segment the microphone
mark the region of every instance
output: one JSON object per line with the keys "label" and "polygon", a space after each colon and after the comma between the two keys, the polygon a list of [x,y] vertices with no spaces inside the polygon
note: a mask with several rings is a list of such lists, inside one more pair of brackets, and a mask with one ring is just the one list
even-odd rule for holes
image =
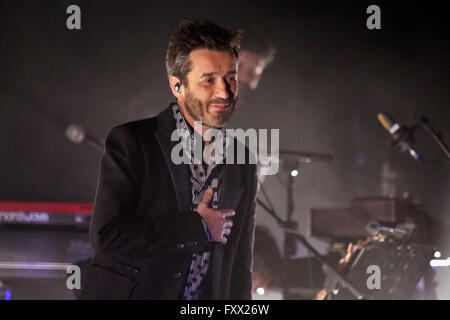
{"label": "microphone", "polygon": [[403,126],[401,126],[390,117],[386,112],[378,113],[378,119],[383,126],[391,135],[393,139],[391,146],[398,146],[402,152],[406,152],[410,154],[416,161],[420,159],[419,153],[412,147],[414,140],[411,131]]}
{"label": "microphone", "polygon": [[103,143],[99,141],[99,140],[88,135],[86,133],[84,129],[81,125],[73,123],[66,127],[65,132],[66,137],[71,141],[78,144],[85,143],[89,146],[99,151],[103,152]]}

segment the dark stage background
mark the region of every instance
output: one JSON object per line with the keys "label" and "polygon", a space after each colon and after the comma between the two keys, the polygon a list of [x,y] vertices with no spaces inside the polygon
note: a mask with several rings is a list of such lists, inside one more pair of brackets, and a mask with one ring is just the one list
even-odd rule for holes
{"label": "dark stage background", "polygon": [[[1,50],[0,57],[0,201],[48,201],[93,202],[101,153],[86,146],[73,144],[64,135],[64,127],[71,122],[82,124],[90,134],[103,139],[113,126],[128,121],[156,115],[173,100],[169,90],[164,61],[169,36],[180,19],[212,20],[249,31],[248,36],[264,38],[277,50],[274,61],[265,69],[256,91],[241,87],[239,107],[229,127],[254,128],[280,128],[280,149],[328,153],[334,156],[334,162],[303,164],[296,179],[294,218],[300,222],[300,230],[306,231],[310,209],[317,207],[346,207],[351,196],[381,196],[382,168],[385,162],[396,175],[396,194],[400,196],[406,191],[425,204],[430,215],[443,224],[450,224],[450,172],[448,163],[430,138],[422,132],[417,135],[419,149],[431,160],[442,162],[426,166],[388,146],[389,135],[377,120],[377,113],[386,110],[402,124],[415,124],[425,115],[449,140],[449,14],[442,2],[430,1],[418,4],[408,1],[383,2],[345,1],[326,2],[241,1],[2,1],[0,12]],[[268,176],[264,184],[276,208],[284,217],[286,196],[279,180],[286,177]],[[66,28],[66,7],[71,4],[80,5],[82,30],[71,31]],[[368,30],[366,9],[371,3],[381,6],[381,30]],[[257,223],[268,226],[281,245],[282,235],[275,223],[265,212],[257,208]],[[442,298],[450,298],[449,282],[441,281],[439,292]],[[325,244],[317,239],[309,239],[322,251]],[[300,246],[298,256],[308,254]]]}

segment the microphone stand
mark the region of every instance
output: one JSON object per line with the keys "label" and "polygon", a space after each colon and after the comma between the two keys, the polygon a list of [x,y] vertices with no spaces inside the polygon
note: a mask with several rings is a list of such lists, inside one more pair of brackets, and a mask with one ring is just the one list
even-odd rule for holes
{"label": "microphone stand", "polygon": [[284,173],[287,174],[286,188],[287,192],[287,206],[286,221],[281,218],[263,202],[259,199],[256,199],[257,203],[271,216],[273,217],[284,233],[284,241],[283,250],[284,254],[283,265],[284,272],[283,281],[283,300],[289,296],[290,283],[288,277],[288,265],[290,258],[295,252],[297,242],[299,242],[311,252],[323,266],[324,271],[331,276],[334,280],[338,281],[359,299],[363,299],[364,295],[340,272],[326,261],[315,248],[311,246],[302,234],[297,230],[298,224],[292,217],[294,209],[294,199],[293,195],[294,187],[294,176],[297,175],[293,172],[298,172],[300,162],[309,163],[313,161],[321,161],[325,162],[332,161],[333,157],[331,155],[280,150],[280,160]]}
{"label": "microphone stand", "polygon": [[450,159],[450,154],[449,150],[447,146],[444,142],[441,134],[433,129],[427,118],[423,117],[420,124],[428,134],[430,134],[433,139],[438,145],[444,153],[446,155],[447,159]]}

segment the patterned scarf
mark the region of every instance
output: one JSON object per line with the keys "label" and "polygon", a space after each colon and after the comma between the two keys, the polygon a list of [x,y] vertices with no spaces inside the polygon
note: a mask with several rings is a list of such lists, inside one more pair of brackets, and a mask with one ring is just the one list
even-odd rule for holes
{"label": "patterned scarf", "polygon": [[[215,150],[219,143],[223,144],[223,153],[218,156],[222,160],[217,162],[215,157],[207,158],[208,151],[204,157],[208,162],[207,167],[203,165],[203,159],[195,159],[194,151],[196,146],[195,145],[194,133],[191,127],[188,126],[177,104],[175,102],[172,107],[177,129],[188,130],[190,133],[186,148],[182,148],[186,153],[187,158],[190,159],[190,174],[192,197],[191,209],[195,210],[202,199],[205,191],[210,186],[213,190],[213,194],[211,207],[217,210],[219,206],[220,172],[221,167],[220,163],[225,163],[225,151],[229,143],[225,134],[225,129],[220,129],[223,139],[212,140],[206,149]],[[201,284],[207,273],[210,260],[211,252],[207,251],[206,252],[196,253],[193,254],[190,269],[184,291],[183,298],[187,300],[197,300],[201,291]],[[205,222],[203,221],[204,227],[210,241],[212,240],[207,229]],[[198,142],[202,141],[199,135]],[[197,163],[197,160],[201,160],[201,163]]]}

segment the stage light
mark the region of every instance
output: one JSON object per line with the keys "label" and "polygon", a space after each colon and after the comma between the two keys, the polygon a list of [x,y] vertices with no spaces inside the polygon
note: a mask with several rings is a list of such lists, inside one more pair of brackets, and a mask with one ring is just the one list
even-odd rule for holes
{"label": "stage light", "polygon": [[0,300],[10,300],[11,298],[11,290],[10,290],[5,286],[1,280],[0,281]]}
{"label": "stage light", "polygon": [[441,256],[441,252],[439,251],[435,251],[434,256],[436,258],[440,258]]}
{"label": "stage light", "polygon": [[256,289],[256,292],[260,295],[264,295],[265,293],[265,289],[262,287],[260,287]]}
{"label": "stage light", "polygon": [[434,259],[430,261],[430,266],[435,267],[446,267],[450,266],[450,259]]}
{"label": "stage light", "polygon": [[296,176],[298,175],[298,170],[292,170],[291,172],[291,176],[295,177]]}

